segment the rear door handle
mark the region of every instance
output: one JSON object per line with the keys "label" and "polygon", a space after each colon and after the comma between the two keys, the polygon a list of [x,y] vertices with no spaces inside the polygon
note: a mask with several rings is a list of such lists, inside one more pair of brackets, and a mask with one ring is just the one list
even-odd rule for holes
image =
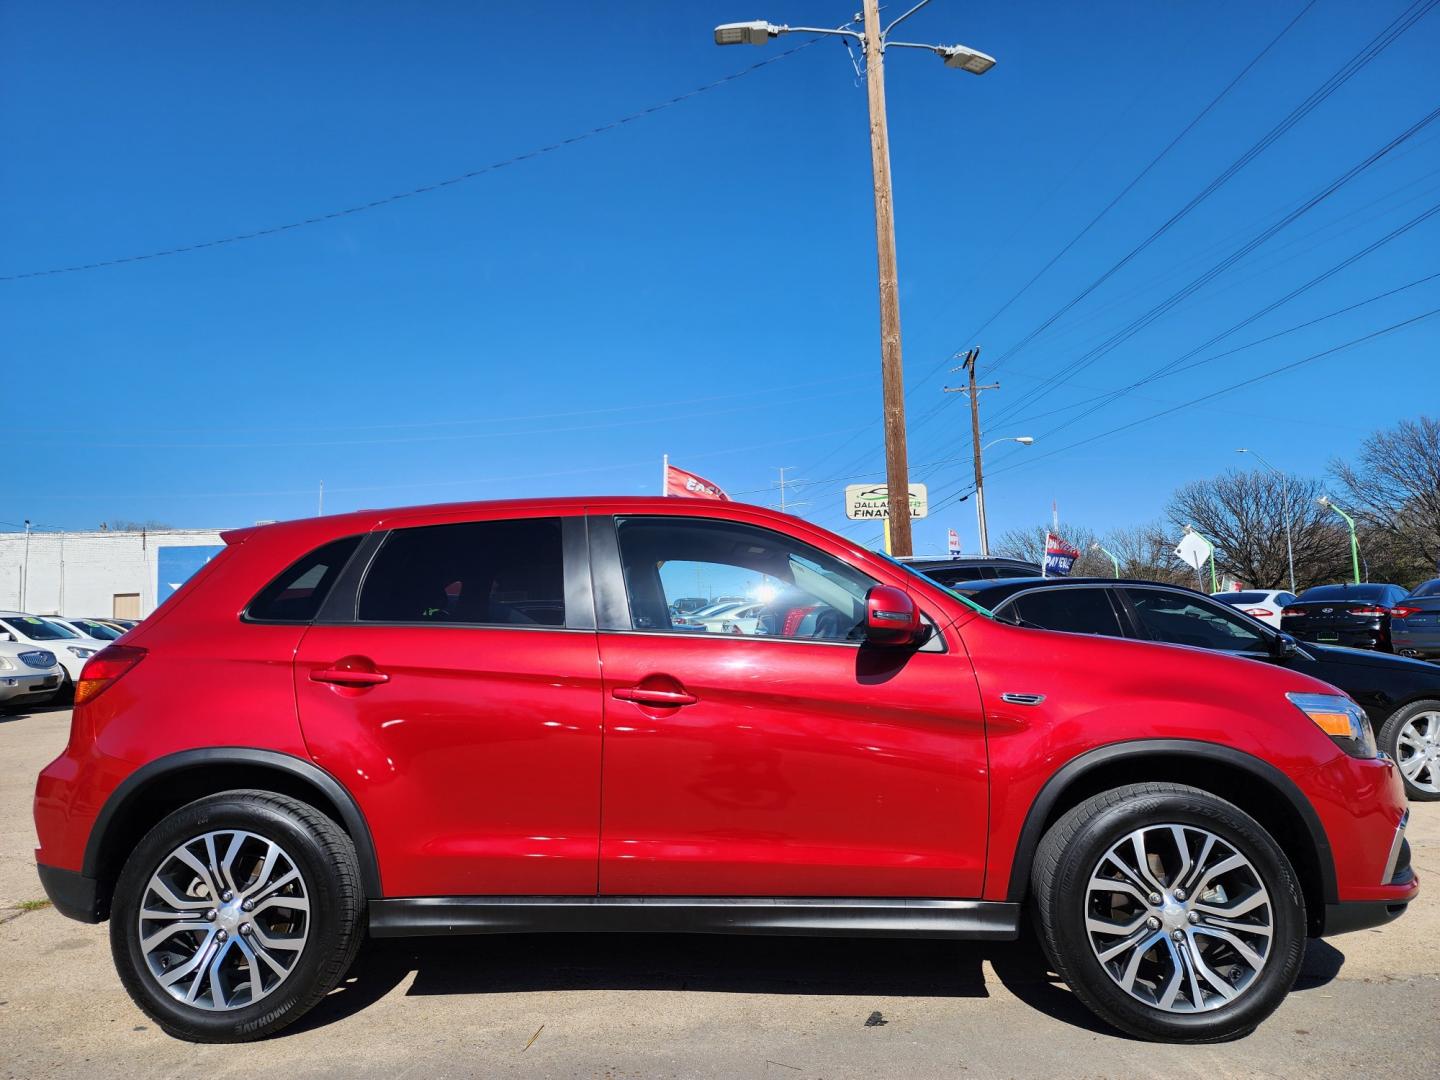
{"label": "rear door handle", "polygon": [[612,690],[612,698],[647,705],[663,707],[676,707],[697,703],[698,698],[688,692],[645,689],[638,687],[617,687]]}
{"label": "rear door handle", "polygon": [[387,683],[390,678],[388,674],[376,671],[354,670],[333,667],[311,671],[310,677],[311,681],[349,686],[372,686]]}

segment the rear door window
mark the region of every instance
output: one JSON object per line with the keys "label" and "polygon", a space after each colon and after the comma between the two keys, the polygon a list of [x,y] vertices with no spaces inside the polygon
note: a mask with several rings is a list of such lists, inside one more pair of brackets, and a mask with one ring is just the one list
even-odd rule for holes
{"label": "rear door window", "polygon": [[460,624],[541,627],[564,627],[565,621],[563,549],[560,518],[526,519],[459,523],[394,530],[386,539],[367,572],[359,596],[358,619],[363,622]]}
{"label": "rear door window", "polygon": [[1252,622],[1229,609],[1204,598],[1184,593],[1148,588],[1124,589],[1143,631],[1152,640],[1230,652],[1267,652],[1267,640]]}
{"label": "rear door window", "polygon": [[1025,593],[998,608],[997,614],[1009,621],[1018,622],[1045,629],[1095,635],[1123,637],[1125,633],[1107,589],[1102,587],[1061,587]]}

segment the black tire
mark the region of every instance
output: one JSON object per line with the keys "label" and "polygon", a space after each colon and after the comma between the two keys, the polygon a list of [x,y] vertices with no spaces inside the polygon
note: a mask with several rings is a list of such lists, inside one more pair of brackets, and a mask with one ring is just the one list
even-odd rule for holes
{"label": "black tire", "polygon": [[[1049,960],[1080,1000],[1101,1018],[1124,1032],[1148,1040],[1192,1043],[1217,1042],[1247,1034],[1276,1009],[1294,984],[1303,959],[1307,923],[1303,894],[1293,869],[1276,842],[1259,823],[1234,805],[1202,790],[1177,784],[1145,783],[1129,785],[1096,795],[1067,812],[1049,829],[1037,850],[1032,871],[1032,896],[1041,941]],[[1243,857],[1269,896],[1270,943],[1261,968],[1234,998],[1205,1011],[1173,1012],[1132,996],[1100,961],[1086,925],[1093,897],[1089,882],[1108,852],[1136,830],[1174,824],[1196,831],[1185,836],[1213,835]],[[1176,930],[1136,930],[1140,939],[1153,932],[1185,935],[1183,926]],[[1164,961],[1160,942],[1141,955]],[[1214,996],[1214,988],[1202,983],[1201,997]],[[1191,936],[1190,942],[1203,941],[1207,949],[1214,938]],[[1163,883],[1167,891],[1176,884],[1173,878]],[[1189,921],[1207,918],[1196,911]]]}
{"label": "black tire", "polygon": [[[335,987],[349,969],[365,935],[365,903],[356,853],[348,836],[330,818],[297,799],[259,790],[236,790],[216,794],[188,804],[163,819],[140,841],[126,862],[115,888],[110,923],[111,953],[124,986],[141,1010],[170,1035],[194,1042],[245,1042],[269,1036],[294,1023]],[[279,846],[299,874],[309,906],[304,947],[280,982],[253,1003],[224,1011],[211,1011],[178,1001],[159,982],[141,944],[139,909],[154,876],[180,846],[211,832],[240,829]]]}
{"label": "black tire", "polygon": [[1401,767],[1401,775],[1407,797],[1413,802],[1432,801],[1440,800],[1440,758],[1435,759],[1425,781],[1427,787],[1422,787],[1406,775],[1403,767],[1399,739],[1400,732],[1408,723],[1421,714],[1430,713],[1440,715],[1440,702],[1434,699],[1410,703],[1392,714],[1381,727],[1378,736],[1379,747]]}

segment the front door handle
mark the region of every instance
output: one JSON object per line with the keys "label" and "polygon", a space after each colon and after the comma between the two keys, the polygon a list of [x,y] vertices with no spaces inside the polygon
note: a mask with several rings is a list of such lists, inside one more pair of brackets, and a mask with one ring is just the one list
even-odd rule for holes
{"label": "front door handle", "polygon": [[699,701],[697,697],[687,692],[650,689],[638,687],[617,687],[612,690],[612,697],[620,700],[658,707],[675,707],[693,704]]}

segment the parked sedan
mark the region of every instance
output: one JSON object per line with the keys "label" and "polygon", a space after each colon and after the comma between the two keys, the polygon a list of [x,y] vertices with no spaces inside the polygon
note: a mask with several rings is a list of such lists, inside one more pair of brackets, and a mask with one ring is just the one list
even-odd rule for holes
{"label": "parked sedan", "polygon": [[99,641],[106,642],[118,639],[125,631],[103,622],[91,619],[50,616],[46,620],[70,629],[80,636],[93,638]]}
{"label": "parked sedan", "polygon": [[12,642],[0,642],[0,711],[15,707],[24,708],[47,703],[55,697],[61,686],[64,673],[54,653],[49,650]]}
{"label": "parked sedan", "polygon": [[78,679],[86,660],[109,643],[81,634],[52,620],[24,613],[0,611],[0,640],[7,640],[52,651],[64,669],[62,692],[72,686]]}
{"label": "parked sedan", "polygon": [[1293,593],[1283,590],[1244,590],[1218,592],[1210,594],[1213,598],[1241,610],[1252,617],[1278,629],[1281,627],[1281,613],[1283,608],[1295,602],[1297,598]]}
{"label": "parked sedan", "polygon": [[1403,655],[1429,659],[1440,659],[1440,577],[1423,583],[1391,610],[1390,625],[1392,646],[1396,652]]}
{"label": "parked sedan", "polygon": [[1202,594],[1185,588],[1138,581],[1102,579],[1028,579],[960,584],[951,588],[1009,622],[1077,633],[1124,637],[1202,648],[1242,656],[1313,676],[1342,689],[1364,709],[1378,735],[1379,746],[1398,761],[1409,797],[1416,801],[1440,800],[1440,669],[1423,662],[1377,652],[1300,642]]}
{"label": "parked sedan", "polygon": [[1403,600],[1407,591],[1399,585],[1374,583],[1341,584],[1315,586],[1303,591],[1297,599],[1282,610],[1281,629],[1300,640],[1388,652],[1393,651],[1390,631],[1391,609]]}

